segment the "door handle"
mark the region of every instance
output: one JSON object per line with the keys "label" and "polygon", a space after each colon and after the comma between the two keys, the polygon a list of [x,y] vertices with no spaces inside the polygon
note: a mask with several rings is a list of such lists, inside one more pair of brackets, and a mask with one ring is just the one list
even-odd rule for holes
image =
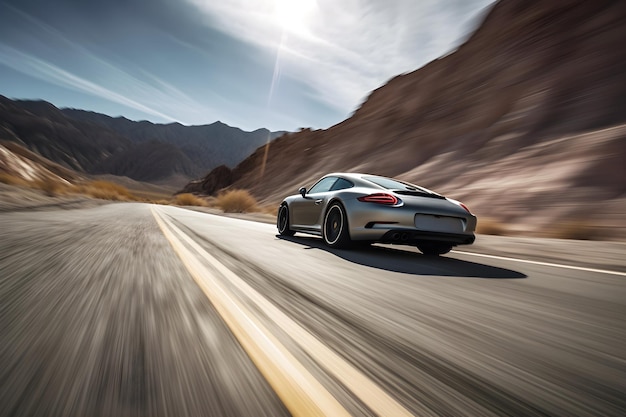
{"label": "door handle", "polygon": [[315,200],[315,205],[318,205],[322,203],[323,201],[323,199],[317,199],[319,200]]}

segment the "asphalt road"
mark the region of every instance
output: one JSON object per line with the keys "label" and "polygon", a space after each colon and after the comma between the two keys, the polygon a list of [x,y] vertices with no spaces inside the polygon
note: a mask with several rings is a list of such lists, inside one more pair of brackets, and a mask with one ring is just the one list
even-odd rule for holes
{"label": "asphalt road", "polygon": [[87,209],[0,213],[0,416],[281,416],[285,415],[546,416],[626,416],[626,258],[626,245],[551,241],[478,239],[476,246],[436,258],[424,256],[412,248],[381,246],[349,251],[326,249],[318,238],[298,235],[287,239],[278,237],[272,225],[205,214],[177,208],[134,204],[113,204]]}

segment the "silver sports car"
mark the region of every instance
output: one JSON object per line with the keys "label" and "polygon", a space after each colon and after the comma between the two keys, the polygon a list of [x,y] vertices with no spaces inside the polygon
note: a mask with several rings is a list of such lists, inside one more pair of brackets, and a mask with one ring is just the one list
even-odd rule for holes
{"label": "silver sports car", "polygon": [[398,180],[374,175],[351,173],[333,173],[323,177],[309,189],[300,188],[299,194],[285,198],[278,210],[277,223],[280,235],[291,236],[296,232],[320,235],[328,246],[335,248],[344,248],[353,243],[372,243],[376,242],[417,246],[422,253],[429,255],[437,255],[449,252],[453,246],[473,243],[475,239],[476,218],[463,203],[445,197],[422,187]]}

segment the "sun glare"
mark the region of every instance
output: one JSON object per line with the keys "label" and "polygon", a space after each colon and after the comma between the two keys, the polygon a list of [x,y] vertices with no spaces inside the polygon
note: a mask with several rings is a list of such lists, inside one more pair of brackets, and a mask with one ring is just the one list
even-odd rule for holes
{"label": "sun glare", "polygon": [[293,33],[304,34],[308,33],[308,24],[309,18],[313,11],[316,5],[316,0],[275,0],[275,4],[274,17],[277,23],[285,30]]}

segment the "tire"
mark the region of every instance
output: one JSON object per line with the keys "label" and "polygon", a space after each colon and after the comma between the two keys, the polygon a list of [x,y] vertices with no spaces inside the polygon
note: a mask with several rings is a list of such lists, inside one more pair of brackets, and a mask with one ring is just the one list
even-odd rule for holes
{"label": "tire", "polygon": [[432,256],[436,256],[445,254],[449,252],[452,248],[452,246],[444,244],[423,244],[417,246],[420,251],[425,255]]}
{"label": "tire", "polygon": [[283,236],[292,236],[296,233],[289,228],[289,210],[287,205],[285,204],[280,206],[277,217],[277,226],[279,234]]}
{"label": "tire", "polygon": [[325,214],[322,230],[322,236],[325,244],[332,248],[347,248],[351,242],[349,234],[347,218],[344,207],[339,203],[333,203],[328,209]]}

